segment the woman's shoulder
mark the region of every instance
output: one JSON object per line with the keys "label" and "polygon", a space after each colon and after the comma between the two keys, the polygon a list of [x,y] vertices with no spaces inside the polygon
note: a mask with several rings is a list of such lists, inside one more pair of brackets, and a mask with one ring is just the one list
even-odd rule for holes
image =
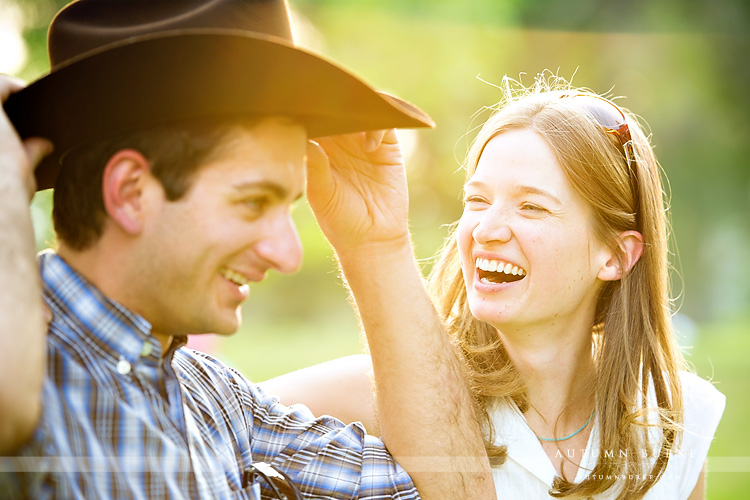
{"label": "woman's shoulder", "polygon": [[720,392],[711,381],[704,379],[692,372],[682,371],[679,375],[682,388],[684,413],[686,427],[690,424],[696,424],[702,426],[710,423],[714,423],[712,430],[716,427],[725,407],[726,401],[725,395]]}
{"label": "woman's shoulder", "polygon": [[726,398],[714,385],[711,381],[702,378],[695,373],[684,371],[679,373],[683,398],[683,414],[682,437],[677,448],[671,455],[665,475],[659,482],[678,493],[678,498],[687,498],[694,489],[725,408]]}
{"label": "woman's shoulder", "polygon": [[714,383],[709,380],[703,378],[693,372],[683,370],[683,371],[678,372],[683,387],[688,387],[692,390],[698,391],[702,394],[722,396],[724,395],[715,387]]}

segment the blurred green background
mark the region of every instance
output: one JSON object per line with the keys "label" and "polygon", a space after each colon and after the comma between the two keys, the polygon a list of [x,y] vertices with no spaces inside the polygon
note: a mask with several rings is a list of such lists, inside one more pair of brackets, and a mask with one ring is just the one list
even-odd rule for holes
{"label": "blurred green background", "polygon": [[[750,251],[750,92],[750,6],[746,0],[633,0],[626,2],[598,0],[442,0],[291,0],[298,43],[343,63],[380,88],[402,96],[427,110],[439,125],[436,130],[404,131],[400,134],[408,157],[412,224],[417,254],[428,271],[431,257],[447,233],[446,225],[459,218],[461,175],[459,167],[473,134],[485,115],[474,113],[500,99],[499,85],[504,75],[529,83],[545,68],[582,86],[627,97],[617,102],[637,112],[649,124],[657,154],[671,184],[671,212],[674,232],[673,275],[678,331],[688,359],[700,375],[712,379],[728,399],[727,409],[710,453],[709,499],[747,498],[750,487],[750,431],[746,425],[750,404],[747,387],[750,380]],[[201,345],[254,379],[261,380],[304,366],[362,350],[358,325],[348,305],[329,246],[321,236],[307,207],[300,204],[296,215],[306,252],[303,270],[291,277],[274,275],[252,289],[242,330],[233,337],[208,341]],[[31,80],[47,71],[45,39],[47,25],[64,0],[0,0],[0,70]],[[54,244],[49,222],[50,192],[38,193],[32,206],[39,248]]]}

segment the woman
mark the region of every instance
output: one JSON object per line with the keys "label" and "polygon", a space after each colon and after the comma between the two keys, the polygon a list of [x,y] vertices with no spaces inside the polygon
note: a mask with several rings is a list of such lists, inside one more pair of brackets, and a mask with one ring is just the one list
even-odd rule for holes
{"label": "woman", "polygon": [[[429,285],[436,307],[466,359],[487,429],[487,450],[495,466],[493,472],[499,498],[602,498],[692,499],[705,497],[703,462],[724,407],[724,397],[707,382],[687,372],[671,328],[668,281],[667,230],[660,169],[648,141],[634,116],[610,101],[592,93],[539,79],[533,88],[509,96],[483,126],[470,149],[465,166],[464,211],[430,275]],[[306,402],[313,410],[375,427],[364,358],[349,358],[269,381],[264,388],[281,395],[283,403]]]}

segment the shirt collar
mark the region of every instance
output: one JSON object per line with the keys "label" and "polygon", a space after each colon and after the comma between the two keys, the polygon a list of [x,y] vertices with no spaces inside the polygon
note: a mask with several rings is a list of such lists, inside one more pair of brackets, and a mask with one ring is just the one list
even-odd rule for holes
{"label": "shirt collar", "polygon": [[502,401],[497,401],[492,412],[492,421],[495,432],[495,445],[506,445],[508,459],[513,460],[547,485],[551,487],[556,474],[555,470],[544,450],[515,403]]}
{"label": "shirt collar", "polygon": [[[161,354],[160,342],[150,335],[151,325],[147,320],[118,303],[103,295],[99,289],[71,267],[59,256],[50,249],[39,254],[38,261],[43,285],[44,297],[53,314],[50,332],[63,337],[80,345],[86,345],[96,351],[99,356],[125,367],[124,361],[133,365],[142,359],[151,359],[157,361]],[[180,346],[180,342],[173,341],[170,347],[170,355]]]}
{"label": "shirt collar", "polygon": [[[508,458],[516,462],[551,488],[557,473],[535,434],[529,426],[525,418],[514,402],[497,401],[492,412],[492,420],[495,432],[495,445],[505,445],[507,450]],[[581,482],[590,472],[597,463],[597,455],[592,451],[595,443],[599,443],[598,415],[591,421],[592,429],[574,482]]]}

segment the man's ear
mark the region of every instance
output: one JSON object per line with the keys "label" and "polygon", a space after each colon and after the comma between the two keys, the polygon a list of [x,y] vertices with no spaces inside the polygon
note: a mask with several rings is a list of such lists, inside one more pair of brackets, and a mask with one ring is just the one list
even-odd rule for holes
{"label": "man's ear", "polygon": [[143,201],[144,187],[150,172],[150,166],[148,160],[138,151],[131,149],[123,149],[114,154],[108,161],[103,172],[102,190],[104,206],[109,217],[125,232],[132,235],[139,234],[143,227]]}
{"label": "man's ear", "polygon": [[598,273],[598,279],[605,281],[615,281],[621,279],[623,275],[630,271],[642,255],[643,247],[643,236],[637,231],[624,231],[618,236],[619,260],[617,255],[613,254]]}

